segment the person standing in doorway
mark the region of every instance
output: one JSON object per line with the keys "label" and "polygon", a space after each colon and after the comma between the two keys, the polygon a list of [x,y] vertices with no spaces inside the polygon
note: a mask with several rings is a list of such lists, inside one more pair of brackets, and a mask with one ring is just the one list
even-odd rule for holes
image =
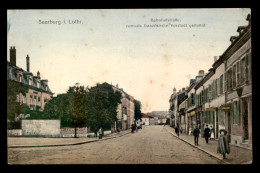
{"label": "person standing in doorway", "polygon": [[230,149],[226,134],[227,134],[227,131],[223,129],[220,130],[220,135],[217,148],[217,153],[219,153],[223,155],[223,159],[227,158],[226,157],[226,153],[228,154],[230,153]]}
{"label": "person standing in doorway", "polygon": [[193,129],[194,141],[195,145],[198,145],[198,140],[200,132],[200,131],[197,125],[196,124],[194,131]]}
{"label": "person standing in doorway", "polygon": [[208,140],[210,136],[210,128],[209,130],[208,125],[206,125],[206,128],[204,130],[204,136],[207,144],[208,144]]}
{"label": "person standing in doorway", "polygon": [[214,134],[214,129],[211,125],[210,134],[210,140],[214,140],[215,135]]}

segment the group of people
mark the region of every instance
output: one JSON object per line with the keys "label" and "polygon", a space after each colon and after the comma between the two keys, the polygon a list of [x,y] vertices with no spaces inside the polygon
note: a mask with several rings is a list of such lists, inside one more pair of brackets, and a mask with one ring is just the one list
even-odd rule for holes
{"label": "group of people", "polygon": [[136,122],[132,124],[131,127],[131,132],[134,133],[135,131],[138,132],[138,129],[142,129],[142,123],[140,123]]}
{"label": "group of people", "polygon": [[[226,154],[228,154],[230,153],[230,149],[227,137],[227,131],[223,129],[220,130],[220,135],[218,140],[217,153],[219,153],[223,155],[223,159],[226,158]],[[206,125],[206,128],[204,130],[204,137],[207,144],[208,144],[209,140],[214,139],[214,130],[211,126],[211,129],[208,128],[208,125]],[[200,131],[197,125],[193,130],[194,140],[195,145],[198,145],[198,140],[200,132]]]}

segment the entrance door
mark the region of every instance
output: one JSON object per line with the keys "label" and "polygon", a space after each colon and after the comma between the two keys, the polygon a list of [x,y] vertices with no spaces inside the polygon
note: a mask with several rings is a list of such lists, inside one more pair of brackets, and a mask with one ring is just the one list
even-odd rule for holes
{"label": "entrance door", "polygon": [[228,136],[228,141],[230,144],[231,140],[231,121],[230,112],[228,112],[230,111],[226,112],[227,116],[227,122],[228,120],[227,126],[228,124],[227,131],[228,131],[227,134],[228,132],[227,138]]}
{"label": "entrance door", "polygon": [[242,108],[243,112],[242,110],[243,115],[242,113],[243,123],[244,139],[244,140],[248,140],[249,135],[248,128],[248,110],[247,101],[246,99],[242,99],[242,102],[243,106]]}

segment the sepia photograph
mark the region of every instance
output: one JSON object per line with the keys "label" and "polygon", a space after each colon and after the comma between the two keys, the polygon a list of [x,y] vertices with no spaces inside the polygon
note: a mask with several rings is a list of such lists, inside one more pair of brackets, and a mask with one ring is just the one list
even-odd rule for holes
{"label": "sepia photograph", "polygon": [[229,165],[251,165],[253,161],[252,110],[252,68],[251,37],[251,8],[149,8],[147,9],[7,9],[7,159],[8,165],[73,165],[78,164],[89,165],[95,164],[160,165],[164,164]]}

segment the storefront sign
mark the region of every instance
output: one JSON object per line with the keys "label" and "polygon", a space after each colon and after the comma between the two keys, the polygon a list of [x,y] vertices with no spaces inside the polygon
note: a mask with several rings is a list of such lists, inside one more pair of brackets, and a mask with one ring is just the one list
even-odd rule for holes
{"label": "storefront sign", "polygon": [[206,111],[216,111],[216,108],[206,108]]}
{"label": "storefront sign", "polygon": [[195,111],[191,111],[193,112],[190,112],[186,115],[189,116],[195,115]]}
{"label": "storefront sign", "polygon": [[222,110],[230,110],[232,108],[229,106],[223,106],[219,108]]}

